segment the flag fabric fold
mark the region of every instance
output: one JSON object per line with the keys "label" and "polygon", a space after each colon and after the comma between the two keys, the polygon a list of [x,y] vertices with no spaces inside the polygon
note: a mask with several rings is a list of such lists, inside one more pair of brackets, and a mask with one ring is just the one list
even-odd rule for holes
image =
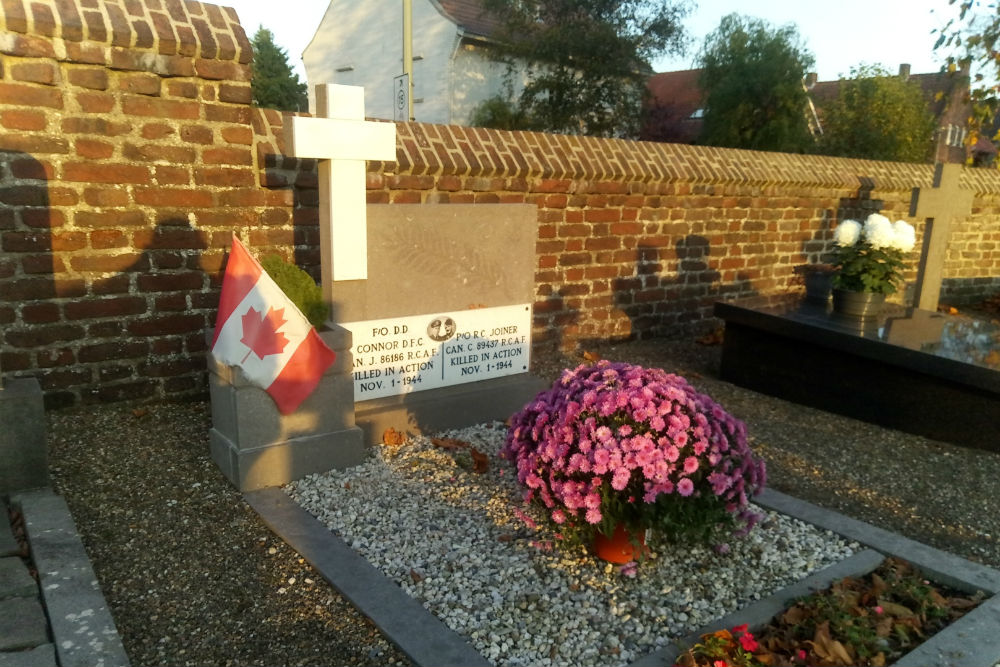
{"label": "flag fabric fold", "polygon": [[321,339],[309,322],[267,274],[234,234],[230,254],[224,275],[212,349],[213,355],[222,363],[240,367],[250,381],[268,392],[282,414],[291,414],[317,386],[324,372],[335,361],[335,354]]}

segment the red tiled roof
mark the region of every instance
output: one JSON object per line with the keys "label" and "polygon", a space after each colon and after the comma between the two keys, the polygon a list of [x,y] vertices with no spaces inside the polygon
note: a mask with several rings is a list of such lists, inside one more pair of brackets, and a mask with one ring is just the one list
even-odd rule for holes
{"label": "red tiled roof", "polygon": [[487,38],[491,36],[497,31],[501,24],[499,17],[486,11],[480,0],[436,0],[445,16],[454,22],[467,33]]}

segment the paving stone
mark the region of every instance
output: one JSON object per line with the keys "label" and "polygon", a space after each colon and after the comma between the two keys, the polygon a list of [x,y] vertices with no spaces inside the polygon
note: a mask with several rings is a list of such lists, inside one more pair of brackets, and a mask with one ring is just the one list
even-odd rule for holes
{"label": "paving stone", "polygon": [[47,620],[40,601],[36,596],[29,598],[12,598],[0,601],[0,650],[6,651],[30,648],[36,647],[49,642]]}
{"label": "paving stone", "polygon": [[12,556],[20,553],[20,547],[13,534],[8,517],[7,509],[5,505],[0,504],[0,534],[0,557]]}
{"label": "paving stone", "polygon": [[19,597],[30,597],[38,595],[39,591],[35,579],[31,577],[23,560],[17,557],[0,558],[0,599]]}
{"label": "paving stone", "polygon": [[28,650],[4,652],[0,652],[0,667],[58,667],[56,656],[55,645],[48,643]]}

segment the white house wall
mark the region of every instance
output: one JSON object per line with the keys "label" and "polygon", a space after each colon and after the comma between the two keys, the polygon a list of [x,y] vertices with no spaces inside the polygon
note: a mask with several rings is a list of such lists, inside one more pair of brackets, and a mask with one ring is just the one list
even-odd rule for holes
{"label": "white house wall", "polygon": [[[303,62],[310,91],[310,111],[314,111],[314,86],[323,83],[363,86],[365,90],[365,108],[367,116],[383,119],[393,119],[393,78],[403,73],[402,56],[402,10],[400,0],[332,0],[312,40],[303,52]],[[414,114],[416,121],[450,124],[451,118],[449,64],[458,44],[457,26],[444,17],[429,0],[413,0]]]}
{"label": "white house wall", "polygon": [[[507,66],[489,59],[486,48],[480,44],[465,43],[456,52],[451,71],[451,114],[452,124],[468,125],[472,113],[481,102],[499,94],[507,96]],[[514,72],[511,82],[513,96],[518,96],[523,89],[525,81],[524,71]]]}

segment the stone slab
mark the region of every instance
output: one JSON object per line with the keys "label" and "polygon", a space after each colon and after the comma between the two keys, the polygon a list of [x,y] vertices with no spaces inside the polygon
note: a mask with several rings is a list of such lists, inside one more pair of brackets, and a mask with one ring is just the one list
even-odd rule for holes
{"label": "stone slab", "polygon": [[269,528],[306,559],[362,613],[369,617],[382,632],[417,665],[485,667],[491,664],[458,635],[333,534],[315,518],[295,503],[281,489],[269,488],[244,494],[245,499],[262,518]]}
{"label": "stone slab", "polygon": [[530,204],[445,204],[368,205],[368,280],[338,281],[332,284],[331,321],[352,322],[534,302],[535,245],[537,237],[537,206]]}
{"label": "stone slab", "polygon": [[0,600],[0,651],[12,651],[32,648],[49,642],[48,625],[43,607],[40,600],[36,597],[16,597]]}
{"label": "stone slab", "polygon": [[7,493],[24,489],[45,487],[48,483],[48,458],[43,393],[36,378],[16,378],[4,381],[0,388],[0,493]]}
{"label": "stone slab", "polygon": [[0,652],[0,667],[58,667],[55,648],[53,644],[48,643],[28,650],[5,652]]}
{"label": "stone slab", "polygon": [[[1000,373],[978,358],[978,352],[956,359],[961,353],[963,319],[916,309],[888,308],[881,318],[863,326],[834,317],[828,309],[794,300],[763,305],[749,302],[715,303],[715,315],[727,322],[720,371],[722,379],[766,394],[944,442],[1000,452]],[[916,328],[922,326],[926,336],[922,345]],[[990,330],[978,331],[982,338],[989,338]]]}
{"label": "stone slab", "polygon": [[30,575],[27,567],[21,558],[14,556],[0,559],[0,599],[15,597],[29,597],[36,596],[39,592],[36,580]]}
{"label": "stone slab", "polygon": [[104,667],[127,666],[129,661],[94,572],[65,501],[49,489],[22,492],[12,497],[12,503],[19,506],[24,517],[31,555],[38,572],[40,587],[61,667],[89,667],[100,664]]}
{"label": "stone slab", "polygon": [[4,504],[0,503],[0,534],[0,557],[19,555],[22,549],[14,536],[11,525],[8,519],[7,508]]}

